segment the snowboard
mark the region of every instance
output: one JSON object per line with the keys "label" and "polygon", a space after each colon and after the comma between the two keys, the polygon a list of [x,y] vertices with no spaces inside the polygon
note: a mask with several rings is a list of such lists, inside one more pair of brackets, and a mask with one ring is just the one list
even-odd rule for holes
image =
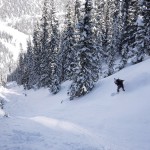
{"label": "snowboard", "polygon": [[114,96],[120,93],[118,92],[114,92],[110,94],[112,95],[110,96]]}
{"label": "snowboard", "polygon": [[[119,92],[115,92],[111,93],[111,96],[114,96],[120,94],[118,93],[123,93],[121,91]],[[123,90],[123,92],[124,92],[124,91]]]}

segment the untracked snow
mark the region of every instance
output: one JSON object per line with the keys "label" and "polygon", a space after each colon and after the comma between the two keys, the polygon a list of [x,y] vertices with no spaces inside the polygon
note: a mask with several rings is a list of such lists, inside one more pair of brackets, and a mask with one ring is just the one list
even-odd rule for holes
{"label": "untracked snow", "polygon": [[[96,85],[95,89],[89,94],[79,99],[69,101],[66,93],[71,83],[66,81],[62,86],[62,90],[56,95],[51,95],[47,89],[24,91],[22,87],[18,87],[15,83],[11,83],[7,84],[7,88],[1,88],[0,93],[7,101],[4,106],[4,110],[0,110],[9,113],[9,117],[0,117],[0,150],[150,150],[150,72],[150,59],[149,59],[141,63],[133,66],[127,67],[121,71],[107,78],[100,80]],[[112,93],[116,93],[116,85],[113,83],[114,79],[118,77],[125,80],[125,92],[121,91],[113,96]]]}

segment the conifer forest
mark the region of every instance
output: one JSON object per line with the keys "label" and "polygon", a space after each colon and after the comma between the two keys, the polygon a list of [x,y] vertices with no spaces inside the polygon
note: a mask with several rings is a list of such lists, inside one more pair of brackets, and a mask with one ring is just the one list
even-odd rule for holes
{"label": "conifer forest", "polygon": [[99,79],[104,78],[113,74],[127,66],[141,62],[147,57],[150,56],[150,0],[144,0],[85,0],[84,2],[79,0],[69,1],[65,7],[64,20],[61,24],[57,14],[57,10],[55,5],[54,0],[44,0],[41,18],[35,23],[33,34],[29,38],[27,42],[27,48],[26,52],[21,50],[16,69],[7,77],[7,81],[17,81],[18,85],[23,85],[25,90],[34,89],[38,89],[44,87],[48,88],[52,94],[57,94],[61,89],[61,84],[69,79],[71,83],[68,94],[71,100],[89,93],[94,87],[96,83]]}

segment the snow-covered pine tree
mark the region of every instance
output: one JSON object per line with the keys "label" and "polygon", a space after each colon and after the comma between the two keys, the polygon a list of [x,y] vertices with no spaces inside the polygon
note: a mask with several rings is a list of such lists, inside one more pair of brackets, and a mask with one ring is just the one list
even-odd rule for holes
{"label": "snow-covered pine tree", "polygon": [[33,85],[34,85],[39,88],[40,86],[40,81],[39,83],[40,79],[41,71],[40,69],[42,68],[40,68],[42,56],[41,58],[41,31],[39,23],[37,21],[37,23],[34,28],[33,35],[33,42],[32,40],[33,46],[33,53],[34,57],[32,58],[34,58],[33,63],[33,70],[34,74]]}
{"label": "snow-covered pine tree", "polygon": [[115,0],[115,2],[114,0],[112,4],[111,2],[111,13],[110,18],[112,18],[112,33],[111,44],[110,48],[108,52],[108,76],[113,74],[114,72],[114,64],[116,59],[118,59],[120,46],[121,44],[120,38],[121,36],[120,27],[121,29],[120,24],[120,0]]}
{"label": "snow-covered pine tree", "polygon": [[143,20],[143,2],[141,1],[139,1],[138,6],[138,11],[137,15],[138,15],[136,23],[137,27],[137,30],[135,34],[135,45],[133,49],[133,54],[132,63],[138,63],[142,61],[143,61],[145,54],[145,48],[146,50],[145,43],[145,28]]}
{"label": "snow-covered pine tree", "polygon": [[73,76],[73,67],[72,69],[74,62],[74,57],[75,53],[74,55],[75,50],[74,46],[75,42],[75,34],[74,27],[73,16],[73,12],[71,7],[69,3],[68,4],[66,8],[67,9],[67,13],[65,17],[64,30],[62,36],[61,46],[62,52],[62,81],[69,80],[71,80]]}
{"label": "snow-covered pine tree", "polygon": [[27,55],[25,52],[23,55],[23,68],[22,66],[23,70],[22,79],[21,80],[22,84],[20,85],[23,85],[24,89],[27,89],[27,85],[29,80],[29,71],[27,67]]}
{"label": "snow-covered pine tree", "polygon": [[73,80],[73,82],[70,88],[70,93],[69,91],[70,96],[70,100],[71,100],[75,97],[79,97],[88,93],[93,89],[94,85],[94,84],[99,78],[99,56],[98,51],[95,44],[93,34],[92,13],[92,8],[93,10],[92,4],[92,0],[86,0],[85,3],[84,17],[79,27],[80,32],[80,36],[79,40],[77,44],[78,51],[77,52],[78,66],[79,70],[77,70],[76,75]]}
{"label": "snow-covered pine tree", "polygon": [[120,69],[125,67],[125,66],[127,63],[128,59],[132,57],[133,55],[132,51],[135,45],[135,35],[137,27],[136,23],[137,17],[138,1],[136,0],[129,0],[131,1],[125,0],[123,3],[122,13],[123,19],[123,23],[124,27],[122,31],[123,31],[122,40],[122,46],[121,53],[122,57],[120,65]]}
{"label": "snow-covered pine tree", "polygon": [[51,0],[51,4],[50,2],[51,8],[51,12],[50,10],[51,16],[51,32],[49,46],[49,50],[50,56],[48,60],[49,63],[48,66],[50,68],[50,72],[49,72],[48,76],[50,79],[51,80],[49,84],[47,85],[51,88],[49,89],[51,93],[56,94],[60,91],[61,76],[62,70],[60,63],[61,58],[59,57],[61,56],[60,51],[60,34],[58,20],[56,16],[56,13],[54,5],[54,1],[52,0]]}
{"label": "snow-covered pine tree", "polygon": [[23,85],[23,81],[24,71],[25,66],[24,65],[24,55],[21,43],[20,46],[21,51],[20,49],[20,51],[18,63],[16,75],[17,78],[16,79],[18,85]]}
{"label": "snow-covered pine tree", "polygon": [[34,74],[35,76],[34,69],[34,57],[33,48],[31,43],[31,39],[30,38],[27,42],[27,51],[25,59],[26,57],[26,77],[27,75],[26,80],[25,89],[31,89],[35,83],[34,82],[34,76],[35,78]]}
{"label": "snow-covered pine tree", "polygon": [[118,16],[117,17],[118,13],[117,15],[118,12],[117,7],[115,9],[115,2],[111,0],[108,0],[107,3],[108,10],[107,13],[109,20],[108,18],[109,23],[109,27],[108,32],[109,30],[107,37],[108,37],[107,40],[108,38],[107,53],[108,57],[107,60],[108,70],[107,74],[108,76],[113,74],[114,72],[114,65],[116,50],[117,47],[115,47],[116,45],[116,41],[118,37],[116,39],[117,34],[114,32],[117,32],[117,26],[118,28],[117,24],[118,26],[117,22]]}
{"label": "snow-covered pine tree", "polygon": [[102,42],[103,42],[102,38],[103,40],[103,35],[105,27],[104,24],[104,12],[105,8],[104,10],[105,1],[103,0],[96,0],[95,2],[95,6],[94,10],[95,8],[94,19],[94,25],[95,23],[94,33],[96,44],[97,47],[100,53],[101,58],[100,59],[101,63],[100,61],[99,71],[100,69],[100,74],[102,74],[102,62],[104,62],[104,61],[107,57],[107,56],[104,50],[102,44],[103,46]]}
{"label": "snow-covered pine tree", "polygon": [[40,26],[41,24],[41,35],[40,33],[41,37],[40,36],[41,44],[41,52],[40,69],[40,77],[39,86],[41,87],[45,87],[49,85],[50,84],[50,80],[49,73],[50,69],[48,63],[49,65],[49,61],[48,59],[50,54],[49,49],[50,38],[51,30],[51,21],[52,17],[51,14],[52,16],[50,9],[51,11],[51,6],[49,0],[45,0],[44,3],[42,17],[41,22]]}
{"label": "snow-covered pine tree", "polygon": [[143,6],[144,4],[143,9],[143,18],[145,30],[145,39],[144,37],[145,41],[145,51],[150,57],[150,1],[148,0],[143,0]]}
{"label": "snow-covered pine tree", "polygon": [[[102,48],[106,58],[108,55],[108,50],[109,52],[111,44],[112,32],[112,25],[113,17],[112,19],[113,7],[113,0],[107,0],[105,1],[104,2],[104,3],[103,7],[104,5],[103,19],[103,23],[102,38]],[[107,58],[106,59],[107,62]]]}
{"label": "snow-covered pine tree", "polygon": [[71,63],[72,69],[72,79],[76,76],[79,69],[78,60],[77,56],[78,58],[77,52],[78,54],[78,42],[80,39],[80,35],[81,33],[80,28],[82,25],[83,18],[84,12],[83,1],[79,0],[75,0],[74,7],[74,35],[75,39],[74,48],[71,50],[75,51],[73,53],[74,57],[72,59],[72,65]]}
{"label": "snow-covered pine tree", "polygon": [[128,22],[129,18],[128,20],[129,14],[129,1],[127,0],[125,0],[122,2],[121,13],[122,28],[121,33],[122,31],[121,42],[121,48],[120,52],[121,58],[120,65],[119,69],[125,68],[124,67],[127,62],[127,55],[129,50],[128,49],[128,45],[129,37],[127,29],[128,31]]}
{"label": "snow-covered pine tree", "polygon": [[[74,17],[73,21],[74,25],[74,30],[75,42],[74,44],[75,46],[78,41],[80,36],[80,34],[78,29],[80,25],[80,22],[83,16],[82,17],[83,13],[82,8],[83,10],[82,5],[82,4],[81,0],[75,0],[74,5],[74,10],[73,8],[74,12]],[[77,50],[75,48],[74,46],[74,50]],[[75,62],[74,65],[75,67]]]}

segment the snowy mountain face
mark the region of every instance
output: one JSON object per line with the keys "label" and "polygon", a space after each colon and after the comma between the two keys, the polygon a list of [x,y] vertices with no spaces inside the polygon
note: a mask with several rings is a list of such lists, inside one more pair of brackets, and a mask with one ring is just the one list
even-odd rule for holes
{"label": "snowy mountain face", "polygon": [[18,31],[18,30],[12,28],[6,25],[1,23],[0,26],[0,42],[4,47],[10,51],[10,53],[12,53],[14,61],[15,59],[16,61],[19,53],[19,49],[22,47],[24,49],[26,49],[26,41],[28,37],[27,35],[23,33]]}
{"label": "snowy mountain face", "polygon": [[[4,47],[1,49],[7,49],[11,51],[14,59],[15,61],[17,58],[17,53],[21,47],[17,46],[21,44],[23,47],[23,49],[26,49],[26,47],[25,43],[27,39],[27,36],[25,35],[32,35],[33,30],[34,26],[38,19],[40,19],[42,11],[43,6],[43,2],[44,0],[6,0],[0,0],[0,43],[1,47]],[[64,6],[66,5],[67,1],[68,0],[64,0],[63,2],[60,0],[55,0],[56,10],[59,14],[62,14],[58,12],[60,12],[64,11]],[[58,16],[59,17],[60,16],[61,19],[61,15]]]}
{"label": "snowy mountain face", "polygon": [[5,21],[8,25],[21,31],[22,32],[27,33],[31,33],[31,27],[36,16],[39,15],[40,15],[42,2],[40,1],[42,0],[14,0],[6,0],[8,1],[2,0],[1,3],[0,16],[1,20]]}
{"label": "snowy mountain face", "polygon": [[6,80],[7,74],[9,74],[15,67],[15,62],[16,62],[21,49],[26,49],[26,43],[28,36],[23,33],[22,33],[17,30],[12,28],[1,22],[0,23],[0,70],[1,80]]}
{"label": "snowy mountain face", "polygon": [[[1,0],[0,3],[0,19],[5,22],[10,26],[26,34],[31,34],[33,29],[34,24],[41,15],[43,4],[43,0],[7,0]],[[65,0],[63,0],[63,3],[61,0],[57,0],[55,1],[56,5],[56,11],[58,12],[63,11],[64,7],[65,6],[67,1]]]}
{"label": "snowy mountain face", "polygon": [[12,66],[17,59],[20,51],[20,49],[26,49],[26,42],[28,37],[27,34],[31,34],[34,22],[36,20],[35,17],[40,14],[41,10],[42,2],[41,0],[14,0],[0,0],[0,55],[1,60],[0,63],[0,68],[3,79],[10,70],[8,69],[13,67]]}
{"label": "snowy mountain face", "polygon": [[27,36],[24,34],[23,33],[29,34],[32,32],[33,24],[35,16],[40,14],[42,0],[16,0],[0,0],[0,49],[1,47],[0,52],[3,53],[2,55],[7,57],[7,59],[2,57],[4,59],[2,60],[1,58],[1,67],[0,69],[3,70],[3,67],[7,65],[8,59],[15,60],[16,62],[19,52],[19,51],[21,48],[22,45],[23,49],[26,49],[26,44]]}
{"label": "snowy mountain face", "polygon": [[[6,78],[5,74],[6,75],[9,71],[9,68],[13,68],[12,65],[14,65],[13,61],[16,61],[20,52],[21,49],[26,50],[26,42],[28,38],[29,35],[32,35],[34,25],[41,16],[43,5],[43,0],[0,0],[0,65],[0,70],[4,77],[2,78]],[[56,3],[56,11],[59,12],[63,11],[64,6],[64,4],[65,6],[67,1],[65,1],[57,0]]]}

